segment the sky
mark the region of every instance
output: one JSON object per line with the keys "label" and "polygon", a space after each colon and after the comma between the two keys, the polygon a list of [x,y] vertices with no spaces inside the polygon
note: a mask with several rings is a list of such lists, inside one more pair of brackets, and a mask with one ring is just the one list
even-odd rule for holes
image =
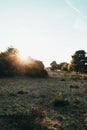
{"label": "sky", "polygon": [[68,62],[68,64],[71,60],[71,55],[72,55],[78,50],[83,50],[87,51],[87,0],[0,0],[0,52],[5,50],[9,47],[12,46],[18,49],[22,57],[29,56],[30,56],[35,59],[42,60],[45,66],[49,66],[51,62],[55,60],[58,63],[64,62]]}

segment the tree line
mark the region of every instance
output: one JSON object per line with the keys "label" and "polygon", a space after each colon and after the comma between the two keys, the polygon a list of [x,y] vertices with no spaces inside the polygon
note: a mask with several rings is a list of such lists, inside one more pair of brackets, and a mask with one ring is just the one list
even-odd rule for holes
{"label": "tree line", "polygon": [[71,57],[72,58],[70,63],[64,62],[63,62],[59,64],[58,65],[56,61],[54,61],[50,63],[51,69],[52,70],[58,70],[56,69],[67,71],[72,71],[82,73],[87,73],[87,59],[86,52],[83,50],[79,50],[75,52]]}
{"label": "tree line", "polygon": [[[7,76],[22,76],[24,75],[34,77],[44,77],[48,76],[48,72],[46,70],[44,65],[42,61],[34,59],[29,57],[26,62],[22,61],[19,56],[19,52],[16,48],[12,47],[8,47],[6,51],[2,52],[0,52],[0,77]],[[51,67],[50,68],[51,70],[55,70],[72,71],[82,73],[87,73],[87,59],[86,52],[83,50],[79,50],[75,52],[71,57],[72,58],[70,63],[64,62],[63,62],[59,64],[58,65],[56,61],[52,61],[50,64]]]}

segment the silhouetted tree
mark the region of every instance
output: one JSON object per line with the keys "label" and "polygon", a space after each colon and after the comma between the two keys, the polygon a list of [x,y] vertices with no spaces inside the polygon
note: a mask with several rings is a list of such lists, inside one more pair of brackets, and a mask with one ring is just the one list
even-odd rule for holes
{"label": "silhouetted tree", "polygon": [[71,66],[74,71],[84,73],[84,72],[87,73],[87,61],[86,52],[83,50],[78,50],[78,52],[77,50],[73,56],[72,55]]}
{"label": "silhouetted tree", "polygon": [[17,49],[13,48],[8,48],[5,52],[1,52],[0,55],[0,75],[3,76],[10,76],[14,75],[14,72],[15,74],[17,63],[16,65],[18,52]]}
{"label": "silhouetted tree", "polygon": [[26,61],[25,62],[21,60],[20,61],[19,54],[19,53],[17,49],[12,47],[9,47],[5,52],[1,52],[0,55],[0,76],[13,76],[20,75],[18,76],[25,75],[26,75],[34,77],[46,77],[48,74],[46,70],[45,69],[44,65],[41,61],[32,59],[33,58],[30,58]]}
{"label": "silhouetted tree", "polygon": [[58,69],[58,65],[56,61],[52,61],[50,64],[51,68],[51,70],[55,70]]}

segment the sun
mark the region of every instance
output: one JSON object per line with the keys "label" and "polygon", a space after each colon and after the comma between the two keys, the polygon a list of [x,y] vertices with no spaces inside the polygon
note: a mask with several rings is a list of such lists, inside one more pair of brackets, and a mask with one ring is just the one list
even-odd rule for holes
{"label": "sun", "polygon": [[36,58],[34,57],[33,59],[31,55],[29,55],[29,49],[28,51],[26,47],[26,49],[21,48],[20,50],[19,48],[19,54],[18,59],[21,64],[27,65],[31,65],[31,67],[34,63],[35,65],[35,62]]}
{"label": "sun", "polygon": [[21,53],[20,55],[19,53],[19,56],[22,61],[26,61],[28,56]]}
{"label": "sun", "polygon": [[19,51],[19,59],[23,62],[27,62],[28,56],[28,54],[24,51]]}
{"label": "sun", "polygon": [[35,59],[34,59],[31,57],[26,55],[20,54],[19,56],[19,60],[20,64],[25,65],[23,66],[29,65],[27,66],[31,66],[35,65]]}

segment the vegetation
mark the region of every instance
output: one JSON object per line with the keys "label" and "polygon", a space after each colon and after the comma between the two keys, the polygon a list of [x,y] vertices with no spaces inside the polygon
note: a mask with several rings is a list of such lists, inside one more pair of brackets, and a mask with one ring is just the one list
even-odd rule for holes
{"label": "vegetation", "polygon": [[[26,61],[22,61],[19,56],[19,52],[16,48],[10,47],[9,46],[5,52],[1,52],[0,55],[0,74],[1,78],[3,76],[19,76],[17,75],[21,76],[24,75],[34,77],[46,77],[48,74],[43,63],[42,62],[42,61],[37,60],[33,59],[30,57],[28,57]],[[56,61],[52,61],[50,64],[50,69],[54,71],[55,70],[69,71],[73,71],[83,73],[87,73],[87,59],[86,52],[83,50],[79,50],[75,52],[75,53],[72,57],[71,63],[70,64],[66,62],[63,62],[59,64],[58,65]]]}
{"label": "vegetation", "polygon": [[54,61],[50,64],[51,68],[51,70],[56,70],[69,71],[69,72],[72,71],[82,73],[87,73],[87,59],[86,52],[83,50],[79,50],[75,52],[75,53],[72,57],[72,59],[70,64],[66,62],[63,62],[59,64],[58,65],[56,61]]}
{"label": "vegetation", "polygon": [[53,106],[55,107],[59,106],[62,107],[69,104],[68,100],[67,99],[63,94],[62,92],[58,92],[52,101]]}
{"label": "vegetation", "polygon": [[[72,56],[72,60],[70,64],[65,62],[63,62],[59,64],[58,65],[56,61],[54,61],[49,65],[51,65],[51,69],[47,71],[41,61],[30,58],[30,57],[25,61],[20,60],[19,53],[17,49],[10,47],[5,52],[1,52],[0,55],[0,77],[4,77],[5,78],[0,78],[0,130],[86,130],[87,128],[87,84],[86,82],[87,78],[87,74],[81,74],[83,73],[87,73],[87,59],[86,54],[84,50],[76,51],[74,55]],[[45,77],[48,75],[50,76],[47,78],[37,78],[39,77]],[[9,76],[14,78],[8,78]],[[36,77],[36,78],[32,78],[32,77]],[[61,71],[56,71],[59,70]],[[78,72],[80,73],[75,73]]]}
{"label": "vegetation", "polygon": [[62,62],[61,64],[60,62],[60,66],[61,70],[66,71],[68,71],[68,65],[70,65],[66,62]]}
{"label": "vegetation", "polygon": [[[3,130],[30,130],[28,129],[37,130],[67,130],[76,130],[74,129],[81,130],[86,130],[87,128],[87,100],[87,82],[86,84],[87,75],[79,74],[77,72],[77,74],[73,72],[69,73],[65,71],[60,71],[56,72],[52,71],[49,71],[49,78],[38,78],[24,77],[5,78],[1,78],[0,81],[0,129]],[[64,79],[66,80],[61,80]]]}
{"label": "vegetation", "polygon": [[87,61],[86,52],[83,50],[78,50],[80,51],[76,51],[74,55],[73,54],[71,64],[72,70],[77,71],[75,72],[87,73]]}
{"label": "vegetation", "polygon": [[9,47],[5,52],[1,52],[0,55],[0,75],[1,77],[6,76],[20,76],[25,75],[35,77],[46,77],[48,75],[46,70],[45,69],[45,68],[42,62],[38,60],[35,60],[29,57],[26,61],[22,61],[19,56],[18,50],[12,47]]}
{"label": "vegetation", "polygon": [[58,69],[58,65],[56,61],[52,61],[52,63],[50,63],[51,69],[51,70],[55,70]]}
{"label": "vegetation", "polygon": [[58,65],[56,61],[54,61],[49,65],[51,66],[51,70],[59,70],[68,71],[68,66],[69,64],[65,62],[63,62],[59,64]]}
{"label": "vegetation", "polygon": [[8,48],[5,52],[1,52],[0,55],[0,76],[13,76],[17,71],[17,65],[19,61],[18,60],[18,53],[17,49],[13,48]]}

